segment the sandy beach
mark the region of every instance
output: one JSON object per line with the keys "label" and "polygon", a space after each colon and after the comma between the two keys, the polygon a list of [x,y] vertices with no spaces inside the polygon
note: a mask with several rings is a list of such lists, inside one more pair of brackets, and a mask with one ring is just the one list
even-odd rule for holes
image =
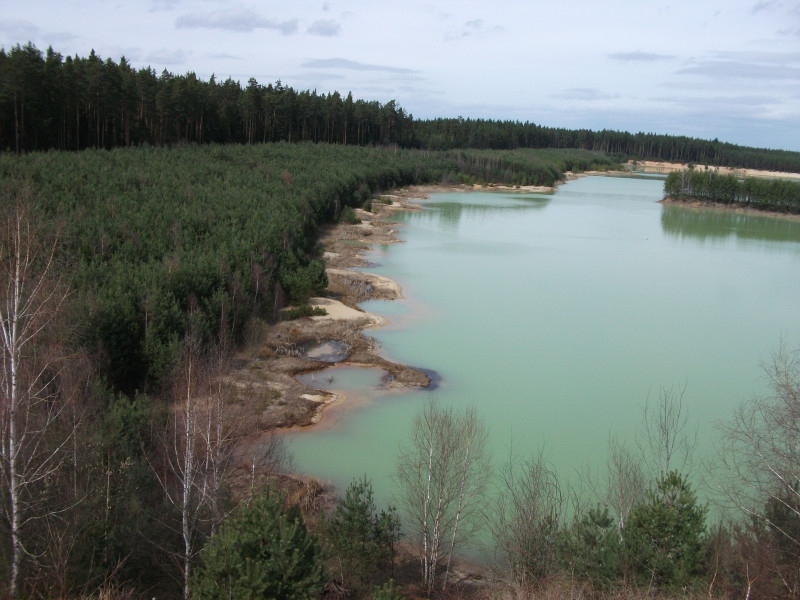
{"label": "sandy beach", "polygon": [[338,366],[380,367],[392,376],[388,388],[427,387],[430,383],[429,376],[420,370],[391,362],[380,356],[377,343],[364,332],[382,326],[387,322],[382,317],[362,311],[357,304],[368,299],[394,300],[402,297],[402,290],[396,282],[379,275],[351,270],[367,265],[366,255],[371,244],[399,243],[398,224],[390,219],[396,210],[415,210],[419,208],[414,201],[425,197],[428,192],[440,191],[444,188],[410,188],[396,191],[373,202],[374,212],[354,210],[360,223],[331,225],[323,230],[319,242],[322,247],[329,283],[324,296],[311,298],[308,304],[325,310],[326,314],[275,323],[254,334],[254,341],[237,355],[234,368],[225,378],[236,392],[236,401],[247,408],[252,426],[251,435],[256,437],[270,430],[306,427],[319,423],[326,407],[346,400],[345,393],[312,389],[297,381],[297,375],[326,368],[330,363],[309,358],[302,350],[305,345],[326,340],[335,340],[349,346],[349,355]]}
{"label": "sandy beach", "polygon": [[[696,170],[711,170],[723,175],[731,174],[741,178],[748,177],[787,179],[787,180],[800,181],[800,173],[782,172],[712,166],[693,165]],[[651,161],[629,161],[627,164],[628,169],[645,173],[668,174],[674,171],[688,170],[692,167],[687,163],[674,163]]]}

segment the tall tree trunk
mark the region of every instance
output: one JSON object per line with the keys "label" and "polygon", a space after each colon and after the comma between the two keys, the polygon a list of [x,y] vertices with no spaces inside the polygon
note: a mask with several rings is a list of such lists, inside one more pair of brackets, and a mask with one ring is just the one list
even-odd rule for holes
{"label": "tall tree trunk", "polygon": [[22,562],[25,552],[22,531],[23,523],[33,515],[30,503],[25,500],[25,492],[31,485],[52,473],[57,467],[59,451],[67,442],[67,437],[51,451],[42,451],[40,444],[60,410],[56,401],[49,396],[46,389],[53,380],[47,375],[50,364],[37,362],[39,353],[26,351],[26,346],[39,343],[65,297],[56,295],[57,285],[49,285],[48,275],[53,259],[54,246],[46,247],[38,240],[28,217],[26,202],[29,190],[24,187],[15,192],[20,196],[5,204],[13,209],[0,222],[0,352],[2,356],[0,374],[0,468],[8,483],[7,496],[3,502],[7,505],[11,554],[10,577],[6,587],[10,598],[17,598]]}

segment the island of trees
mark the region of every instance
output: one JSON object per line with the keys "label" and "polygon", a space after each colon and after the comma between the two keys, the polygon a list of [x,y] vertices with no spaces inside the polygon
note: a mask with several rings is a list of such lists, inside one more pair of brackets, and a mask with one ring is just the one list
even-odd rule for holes
{"label": "island of trees", "polygon": [[[349,218],[381,192],[411,184],[488,182],[553,186],[568,171],[607,170],[632,157],[800,171],[800,154],[666,136],[553,129],[531,124],[457,119],[417,121],[392,102],[386,104],[251,82],[246,85],[130,68],[128,61],[43,54],[30,44],[0,52],[0,348],[0,577],[7,597],[375,597],[468,593],[455,576],[453,558],[469,534],[481,529],[498,558],[491,590],[581,595],[800,596],[800,515],[795,456],[800,374],[798,354],[782,347],[766,369],[775,394],[741,410],[728,427],[728,471],[743,478],[727,488],[747,517],[713,524],[691,485],[685,456],[691,452],[681,393],[665,389],[644,422],[640,454],[612,439],[608,475],[577,503],[542,456],[513,457],[490,478],[483,446],[486,432],[474,413],[429,404],[419,415],[396,464],[401,507],[375,507],[368,476],[355,480],[333,507],[321,506],[311,487],[281,478],[286,468],[280,439],[261,433],[257,447],[248,436],[226,377],[236,349],[276,322],[287,304],[301,305],[328,285],[317,237],[322,226]],[[667,193],[780,206],[797,211],[797,184],[740,181],[700,169],[668,178]],[[280,399],[258,398],[258,407]]]}
{"label": "island of trees", "polygon": [[687,171],[676,171],[669,174],[665,182],[665,194],[672,199],[683,200],[698,200],[703,202],[716,203],[793,214],[800,214],[800,184],[789,180],[749,177],[741,179],[729,174],[720,174],[714,170],[691,169]]}

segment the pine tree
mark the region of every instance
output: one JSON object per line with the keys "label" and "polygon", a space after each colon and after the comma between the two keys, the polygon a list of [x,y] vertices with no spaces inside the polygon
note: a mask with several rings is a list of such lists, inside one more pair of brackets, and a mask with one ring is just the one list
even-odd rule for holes
{"label": "pine tree", "polygon": [[221,598],[231,599],[282,598],[308,598],[319,594],[322,590],[323,574],[320,545],[314,536],[308,532],[297,507],[285,508],[281,498],[273,491],[256,497],[240,514],[223,523],[219,530],[209,541],[201,553],[202,565],[193,576],[192,597],[202,600]]}
{"label": "pine tree", "polygon": [[332,515],[326,524],[326,532],[333,555],[338,562],[340,576],[344,585],[363,585],[369,582],[370,576],[383,565],[387,566],[393,558],[394,548],[399,532],[399,519],[393,506],[378,514],[374,501],[371,481],[364,477],[360,479],[354,479],[348,487],[344,498],[339,500]]}
{"label": "pine tree", "polygon": [[703,539],[707,506],[698,504],[696,495],[685,478],[676,471],[670,471],[649,493],[646,501],[633,508],[623,532],[623,539],[634,569],[641,583],[656,588],[680,588],[688,586],[702,573],[703,559]]}

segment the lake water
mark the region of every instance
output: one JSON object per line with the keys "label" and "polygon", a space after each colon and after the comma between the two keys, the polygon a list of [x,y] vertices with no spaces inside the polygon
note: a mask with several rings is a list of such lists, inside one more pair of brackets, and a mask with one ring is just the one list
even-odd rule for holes
{"label": "lake water", "polygon": [[767,390],[759,365],[784,340],[792,347],[800,346],[800,221],[660,205],[664,181],[651,178],[586,177],[565,184],[552,194],[446,193],[432,195],[421,211],[397,213],[403,243],[375,248],[369,258],[376,265],[369,270],[400,282],[406,299],[393,302],[366,302],[364,309],[387,317],[391,325],[371,333],[381,342],[383,354],[392,360],[436,371],[442,377],[436,391],[392,392],[380,389],[379,378],[365,377],[350,401],[330,409],[318,428],[289,436],[297,470],[336,484],[341,492],[353,478],[366,474],[371,478],[380,504],[392,500],[395,456],[421,403],[434,394],[443,402],[474,406],[488,426],[493,454],[499,459],[507,456],[510,439],[516,452],[544,454],[566,480],[584,468],[604,465],[610,433],[630,441],[641,422],[643,404],[664,386],[685,387],[685,406],[702,439],[695,463],[712,449],[716,423],[729,419],[737,405]]}

